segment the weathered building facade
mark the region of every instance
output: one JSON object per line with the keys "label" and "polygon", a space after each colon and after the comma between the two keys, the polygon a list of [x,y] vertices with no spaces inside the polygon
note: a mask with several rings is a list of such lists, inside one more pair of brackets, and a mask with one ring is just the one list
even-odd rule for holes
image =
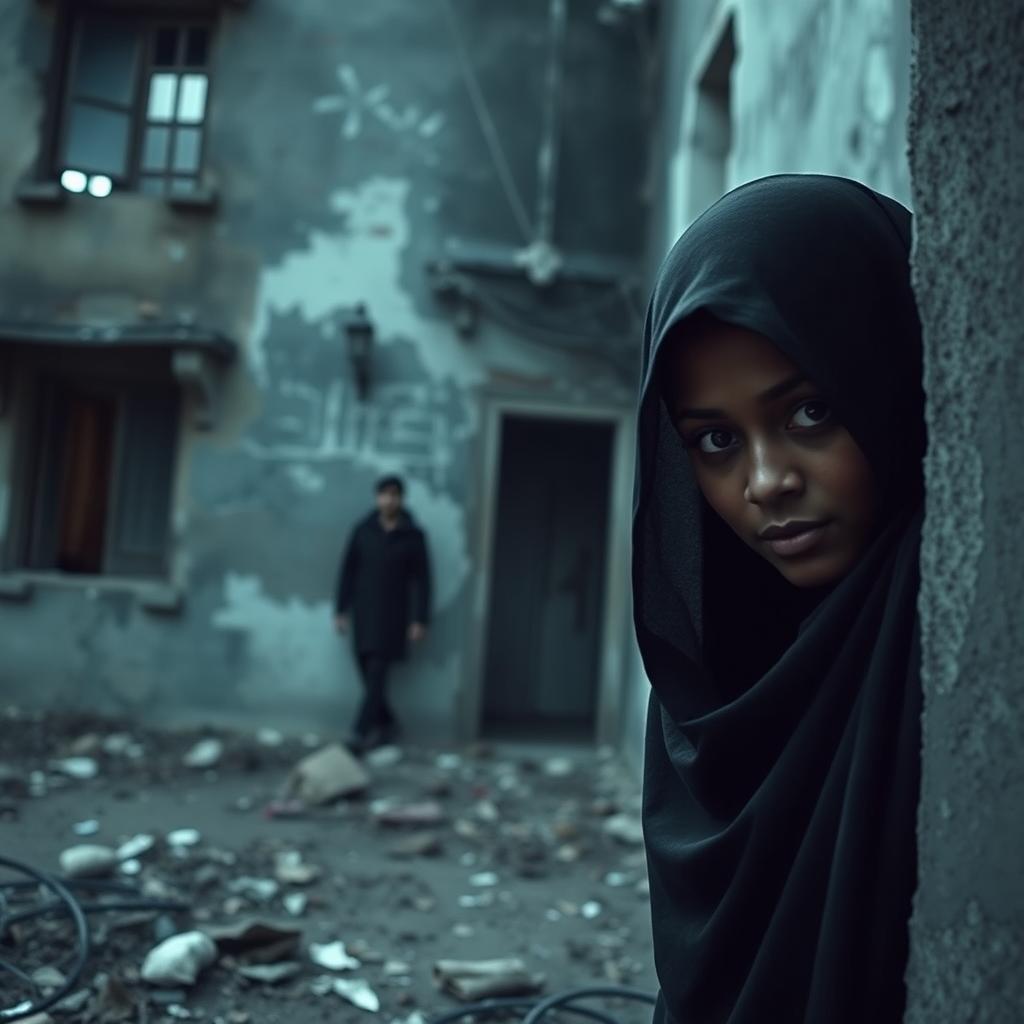
{"label": "weathered building facade", "polygon": [[409,507],[429,535],[436,611],[428,641],[398,677],[396,699],[411,733],[448,738],[540,719],[614,740],[628,667],[628,531],[635,348],[642,297],[650,10],[595,0],[346,4],[276,0],[83,3],[2,0],[0,204],[0,690],[14,700],[174,719],[272,723],[342,732],[359,691],[351,654],[331,627],[337,561],[348,530],[371,506],[373,481],[395,471],[407,478]]}

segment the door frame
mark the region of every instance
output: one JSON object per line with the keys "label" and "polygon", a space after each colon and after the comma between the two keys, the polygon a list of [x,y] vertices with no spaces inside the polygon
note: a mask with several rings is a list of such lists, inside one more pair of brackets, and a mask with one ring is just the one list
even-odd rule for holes
{"label": "door frame", "polygon": [[597,702],[595,710],[595,742],[614,745],[621,739],[619,725],[627,677],[627,654],[632,633],[629,616],[631,604],[629,563],[634,449],[634,411],[614,406],[567,406],[563,403],[525,398],[484,396],[482,411],[479,487],[479,511],[472,551],[476,571],[470,598],[468,640],[459,705],[458,732],[463,739],[476,739],[481,733],[484,702],[484,671],[490,614],[493,549],[496,528],[503,420],[509,417],[605,424],[611,426],[607,531],[605,547],[605,574],[599,635]]}

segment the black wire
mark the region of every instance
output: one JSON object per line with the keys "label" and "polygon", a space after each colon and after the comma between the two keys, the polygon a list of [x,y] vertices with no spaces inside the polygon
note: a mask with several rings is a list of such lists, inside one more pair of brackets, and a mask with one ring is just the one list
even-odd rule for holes
{"label": "black wire", "polygon": [[577,1000],[587,998],[622,998],[654,1005],[657,998],[647,992],[623,986],[595,986],[570,990],[542,999],[513,998],[489,999],[461,1007],[430,1019],[428,1024],[450,1024],[463,1018],[487,1016],[511,1010],[527,1010],[526,1016],[522,1018],[521,1024],[536,1024],[548,1013],[555,1009],[598,1021],[602,1024],[618,1024],[616,1019],[607,1014],[586,1007],[570,1005]]}
{"label": "black wire", "polygon": [[655,1005],[656,997],[647,992],[624,986],[595,986],[579,988],[556,994],[540,1001],[531,1009],[523,1020],[521,1024],[537,1024],[547,1013],[556,1008],[569,1009],[568,1004],[578,999],[602,997],[607,998],[622,998]]}
{"label": "black wire", "polygon": [[88,925],[84,913],[72,893],[59,879],[15,860],[0,856],[0,866],[35,879],[38,884],[50,890],[67,909],[74,925],[76,935],[77,957],[70,971],[66,973],[64,983],[40,1002],[30,1002],[26,1008],[17,1010],[0,1008],[0,1020],[15,1021],[40,1012],[57,1003],[67,996],[76,985],[83,972],[90,953],[90,945]]}
{"label": "black wire", "polygon": [[[510,998],[487,999],[455,1009],[430,1020],[428,1024],[449,1024],[468,1016],[478,1017],[510,1010],[530,1010],[536,1005],[537,1000],[532,998]],[[583,1007],[566,1007],[564,1011],[598,1021],[602,1024],[618,1024],[615,1019],[598,1011]]]}

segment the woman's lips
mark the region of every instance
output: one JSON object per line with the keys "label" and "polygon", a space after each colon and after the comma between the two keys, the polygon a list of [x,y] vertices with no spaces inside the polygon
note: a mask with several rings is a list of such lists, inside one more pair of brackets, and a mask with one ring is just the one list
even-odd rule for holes
{"label": "woman's lips", "polygon": [[777,556],[785,558],[805,554],[817,546],[828,524],[823,523],[793,535],[767,540],[768,545]]}

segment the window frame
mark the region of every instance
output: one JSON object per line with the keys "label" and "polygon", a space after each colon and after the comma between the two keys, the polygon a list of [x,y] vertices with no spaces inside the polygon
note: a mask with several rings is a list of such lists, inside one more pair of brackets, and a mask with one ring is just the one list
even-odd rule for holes
{"label": "window frame", "polygon": [[[0,545],[0,577],[83,584],[97,583],[148,589],[172,586],[175,554],[174,511],[178,497],[180,467],[186,443],[187,405],[181,383],[167,373],[167,352],[130,352],[122,365],[106,358],[96,359],[96,350],[80,352],[62,346],[43,351],[29,345],[13,353],[16,392],[11,423],[13,438],[10,484],[12,488],[9,528]],[[65,456],[55,450],[50,436],[55,412],[54,399],[61,390],[110,396],[117,405],[102,566],[98,573],[78,573],[43,564],[36,524],[41,501],[46,501],[45,476],[53,458]],[[164,537],[149,566],[134,568],[126,566],[118,535],[118,515],[124,504],[124,434],[129,427],[125,410],[131,401],[153,395],[170,400],[174,406],[166,423],[171,442],[166,464],[166,501],[159,512]]]}
{"label": "window frame", "polygon": [[[54,57],[58,73],[54,76],[49,96],[51,114],[46,178],[59,182],[63,171],[70,168],[64,160],[70,129],[73,104],[78,97],[73,93],[84,26],[90,18],[118,18],[139,27],[141,39],[134,73],[132,102],[128,108],[129,124],[125,162],[127,171],[122,178],[109,175],[115,190],[167,200],[187,200],[204,192],[210,103],[213,94],[212,67],[216,22],[215,13],[198,7],[145,9],[98,3],[64,8],[55,32]],[[198,164],[194,173],[174,173],[169,166],[161,173],[144,173],[141,167],[145,132],[149,125],[148,110],[149,86],[152,75],[161,71],[155,63],[156,36],[161,28],[173,28],[179,31],[179,53],[184,45],[182,38],[189,29],[202,28],[207,32],[206,60],[202,67],[191,69],[207,77],[203,118],[195,125],[200,131]],[[146,192],[141,187],[143,178],[160,177],[166,184],[163,193]],[[192,191],[175,192],[169,186],[175,177],[192,179]],[[86,102],[104,109],[114,109],[113,105],[89,98]],[[188,71],[177,61],[169,70],[180,76]],[[167,124],[175,133],[179,126],[176,118]],[[86,174],[102,174],[106,172],[94,171]]]}

